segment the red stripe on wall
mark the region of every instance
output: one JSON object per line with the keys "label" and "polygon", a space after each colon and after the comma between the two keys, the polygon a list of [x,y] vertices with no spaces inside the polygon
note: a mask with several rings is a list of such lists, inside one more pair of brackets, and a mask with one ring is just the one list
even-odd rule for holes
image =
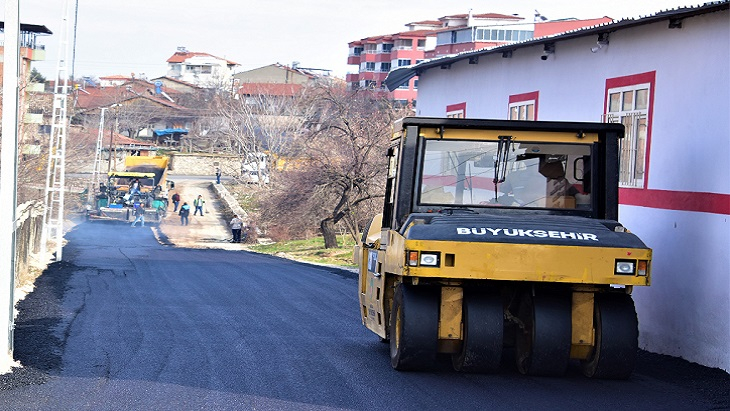
{"label": "red stripe on wall", "polygon": [[623,188],[619,190],[619,203],[623,205],[629,205],[671,210],[702,212],[730,215],[730,194],[725,194],[698,192],[690,192],[644,189],[637,189]]}

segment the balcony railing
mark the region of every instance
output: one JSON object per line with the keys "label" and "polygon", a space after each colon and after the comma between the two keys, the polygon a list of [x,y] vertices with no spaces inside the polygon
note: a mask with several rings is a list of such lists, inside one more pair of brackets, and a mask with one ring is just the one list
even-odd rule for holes
{"label": "balcony railing", "polygon": [[[21,40],[19,42],[19,47],[24,48],[29,48],[35,50],[45,50],[45,45],[36,44],[35,41],[31,41]],[[0,39],[0,47],[4,47],[4,41]]]}

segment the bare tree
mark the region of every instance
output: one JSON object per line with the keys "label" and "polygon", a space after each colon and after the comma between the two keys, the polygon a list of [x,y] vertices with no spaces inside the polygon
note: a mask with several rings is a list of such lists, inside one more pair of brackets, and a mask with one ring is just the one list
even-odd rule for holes
{"label": "bare tree", "polygon": [[114,117],[115,125],[119,131],[125,131],[127,136],[131,138],[137,138],[140,131],[153,125],[161,120],[172,119],[180,115],[177,110],[166,107],[157,102],[141,97],[136,97],[123,102],[118,106],[111,110],[112,117]]}
{"label": "bare tree", "polygon": [[331,84],[321,84],[306,91],[300,103],[306,106],[315,108],[307,120],[305,134],[298,140],[304,161],[281,184],[280,194],[273,196],[266,210],[277,210],[264,215],[269,221],[278,220],[282,225],[281,210],[287,214],[285,221],[310,220],[315,215],[325,242],[325,248],[337,247],[336,224],[343,224],[351,235],[355,238],[366,217],[363,213],[364,209],[372,211],[384,196],[384,183],[387,164],[385,154],[394,120],[404,115],[405,111],[384,100],[374,100],[372,94],[365,92],[350,92],[339,86]]}
{"label": "bare tree", "polygon": [[314,108],[300,104],[301,96],[297,94],[283,96],[271,94],[263,85],[261,90],[254,94],[236,96],[237,98],[221,98],[217,111],[225,126],[221,130],[226,150],[241,157],[243,165],[261,173],[262,162],[250,159],[259,159],[260,153],[266,153],[274,157],[294,158],[298,155],[295,150],[299,146],[296,142],[307,119],[311,114]]}

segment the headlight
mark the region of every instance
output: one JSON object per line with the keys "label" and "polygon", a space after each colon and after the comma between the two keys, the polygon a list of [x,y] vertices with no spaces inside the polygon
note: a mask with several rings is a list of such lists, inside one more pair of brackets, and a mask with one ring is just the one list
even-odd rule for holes
{"label": "headlight", "polygon": [[439,253],[427,252],[422,252],[420,256],[420,260],[419,261],[421,266],[437,267],[439,264]]}
{"label": "headlight", "polygon": [[616,260],[615,269],[615,274],[620,275],[635,275],[635,261],[631,260]]}

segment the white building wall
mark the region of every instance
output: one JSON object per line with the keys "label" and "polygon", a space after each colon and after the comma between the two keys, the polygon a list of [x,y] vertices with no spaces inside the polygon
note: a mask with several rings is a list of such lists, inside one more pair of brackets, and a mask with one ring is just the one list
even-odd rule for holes
{"label": "white building wall", "polygon": [[[227,61],[211,56],[194,56],[186,60],[182,64],[182,69],[180,73],[180,80],[193,84],[207,87],[218,86],[224,84],[228,84],[232,76],[232,70],[228,68]],[[211,68],[210,73],[205,73],[192,71],[188,71],[188,66],[207,66]]]}
{"label": "white building wall", "polygon": [[[479,57],[479,63],[470,65],[465,61],[455,62],[449,70],[432,68],[419,76],[418,116],[444,117],[447,105],[466,102],[466,117],[507,119],[509,95],[539,91],[537,120],[600,121],[604,110],[606,79],[656,71],[647,189],[702,193],[730,194],[730,58],[730,16],[726,11],[684,19],[682,29],[668,29],[667,21],[611,32],[609,45],[592,54],[597,39],[595,35],[557,42],[555,54],[541,61],[542,46],[515,50],[512,58],[502,58],[501,54]],[[621,221],[654,249],[651,288],[636,289],[634,294],[640,321],[640,345],[647,350],[682,357],[688,360],[730,371],[730,226],[728,215],[623,205],[619,208]]]}

